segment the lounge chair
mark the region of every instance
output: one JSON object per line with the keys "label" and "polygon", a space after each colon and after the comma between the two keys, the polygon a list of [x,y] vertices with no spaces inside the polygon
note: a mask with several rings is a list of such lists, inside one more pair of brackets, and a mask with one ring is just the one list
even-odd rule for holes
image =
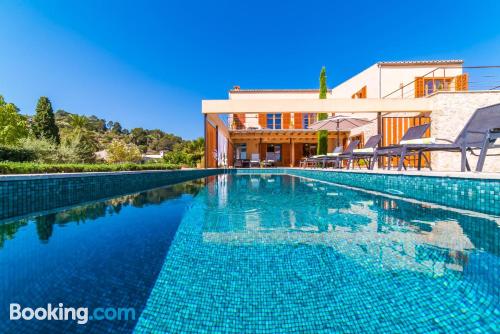
{"label": "lounge chair", "polygon": [[[461,171],[471,170],[466,156],[467,150],[474,155],[479,156],[476,171],[481,173],[487,155],[487,151],[492,148],[500,148],[500,145],[495,145],[495,141],[500,137],[500,103],[483,108],[477,109],[453,142],[445,139],[439,139],[429,138],[429,141],[409,141],[401,142],[402,146],[400,157],[400,163],[398,169],[401,170],[401,163],[407,155],[418,154],[418,168],[420,171],[421,165],[421,157],[424,152],[436,151],[457,152],[461,153]],[[475,153],[473,149],[480,149],[480,154]],[[449,143],[438,143],[438,141],[444,141]]]}
{"label": "lounge chair", "polygon": [[342,146],[337,146],[333,151],[328,153],[325,155],[314,155],[301,160],[299,164],[300,167],[308,167],[312,166],[316,167],[322,164],[323,167],[325,167],[326,159],[327,159],[339,156],[342,152],[343,148]]}
{"label": "lounge chair", "polygon": [[359,140],[352,140],[348,145],[344,151],[340,154],[336,156],[332,157],[328,157],[324,160],[324,164],[325,168],[330,162],[332,165],[332,167],[336,168],[334,167],[340,168],[343,161],[347,159],[347,168],[348,170],[353,156],[353,152],[359,144]]}
{"label": "lounge chair", "polygon": [[[425,124],[409,128],[400,140],[399,144],[377,148],[374,153],[370,170],[374,168],[375,162],[377,162],[379,157],[388,157],[388,169],[391,169],[391,158],[401,156],[403,145],[405,142],[419,140],[428,140],[423,137],[430,126],[430,123],[427,124]],[[406,167],[404,164],[404,158],[399,161],[400,167]],[[420,154],[419,159],[423,158]]]}
{"label": "lounge chair", "polygon": [[250,164],[249,165],[250,167],[254,167],[256,165],[258,167],[260,167],[260,157],[258,153],[252,153],[251,156]]}
{"label": "lounge chair", "polygon": [[358,161],[358,166],[360,160],[363,160],[367,169],[370,169],[371,167],[373,157],[383,135],[374,135],[369,138],[365,144],[363,148],[353,150],[352,159],[352,166],[354,169],[355,162]]}

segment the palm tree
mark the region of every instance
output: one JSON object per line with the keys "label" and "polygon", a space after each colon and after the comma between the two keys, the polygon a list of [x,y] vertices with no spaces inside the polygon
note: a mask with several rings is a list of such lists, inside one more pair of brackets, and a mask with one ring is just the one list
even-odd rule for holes
{"label": "palm tree", "polygon": [[84,131],[88,129],[88,124],[89,124],[88,120],[85,116],[73,114],[71,115],[70,116],[70,121],[69,123],[72,128],[76,131],[80,132]]}

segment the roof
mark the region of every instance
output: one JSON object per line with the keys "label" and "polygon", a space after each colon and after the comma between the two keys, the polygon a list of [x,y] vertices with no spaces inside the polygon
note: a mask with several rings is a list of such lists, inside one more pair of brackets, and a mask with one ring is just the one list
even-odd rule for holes
{"label": "roof", "polygon": [[319,89],[231,89],[229,92],[232,94],[237,93],[319,93]]}
{"label": "roof", "polygon": [[463,64],[464,60],[460,60],[456,59],[458,60],[432,60],[412,61],[383,61],[376,63],[379,65],[423,65],[444,64]]}

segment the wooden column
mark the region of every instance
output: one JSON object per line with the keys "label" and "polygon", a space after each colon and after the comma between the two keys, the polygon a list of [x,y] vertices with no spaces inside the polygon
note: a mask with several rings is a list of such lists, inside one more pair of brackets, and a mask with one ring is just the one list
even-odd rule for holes
{"label": "wooden column", "polygon": [[293,138],[290,139],[291,153],[291,166],[294,167],[295,165],[295,145],[293,139]]}

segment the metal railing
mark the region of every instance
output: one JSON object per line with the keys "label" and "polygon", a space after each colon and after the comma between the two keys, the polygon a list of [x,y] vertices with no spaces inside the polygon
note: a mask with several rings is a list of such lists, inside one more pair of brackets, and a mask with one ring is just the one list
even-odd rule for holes
{"label": "metal railing", "polygon": [[[500,90],[500,65],[492,66],[457,66],[439,67],[419,77],[412,81],[402,85],[398,88],[383,96],[382,98],[411,98],[428,96],[441,91],[477,91]],[[458,82],[457,77],[456,69],[461,69],[466,82]],[[416,84],[419,79],[424,81],[418,84],[423,84],[423,90],[419,90],[416,94]]]}
{"label": "metal railing", "polygon": [[245,114],[244,120],[239,118],[233,114],[219,114],[219,117],[230,131],[247,130],[307,130],[308,125],[313,124],[317,118],[313,116],[308,118],[308,119],[305,123],[301,114],[309,114],[307,113],[301,113],[300,124],[296,124],[293,113],[288,113],[290,118],[286,123],[284,113],[277,113],[281,115],[279,122],[273,121],[268,127],[267,114],[264,126],[261,125],[260,118],[258,113],[253,114],[249,114]]}

